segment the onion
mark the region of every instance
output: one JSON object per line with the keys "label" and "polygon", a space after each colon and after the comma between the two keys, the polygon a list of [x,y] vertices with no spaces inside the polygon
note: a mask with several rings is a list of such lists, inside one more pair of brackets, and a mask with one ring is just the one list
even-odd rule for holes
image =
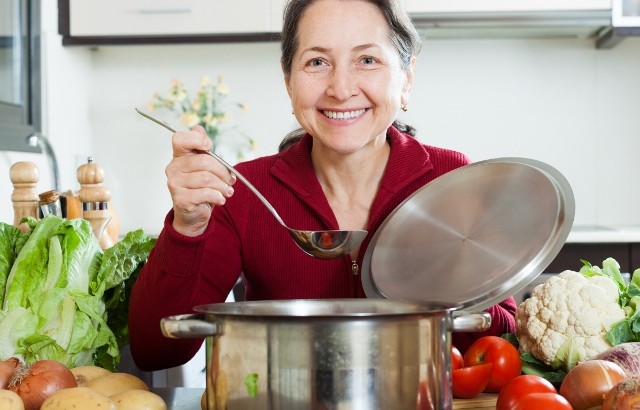
{"label": "onion", "polygon": [[8,386],[15,372],[18,363],[11,358],[6,361],[0,361],[0,389],[6,389]]}
{"label": "onion", "polygon": [[640,377],[629,377],[624,379],[606,394],[602,409],[605,410],[621,410],[632,409],[640,407]]}
{"label": "onion", "polygon": [[38,410],[46,399],[61,389],[73,387],[77,387],[77,383],[73,374],[65,365],[57,361],[51,360],[41,360],[31,365],[22,365],[17,368],[14,375],[9,384],[9,389],[17,393],[23,399],[25,410]]}
{"label": "onion", "polygon": [[611,361],[619,365],[623,368],[628,376],[640,375],[640,342],[627,342],[629,343],[624,343],[614,346],[594,357],[594,359],[599,359]]}
{"label": "onion", "polygon": [[626,376],[624,371],[618,364],[603,360],[589,360],[581,363],[571,369],[564,379],[558,392],[568,400],[574,410],[583,410],[602,405],[606,394]]}

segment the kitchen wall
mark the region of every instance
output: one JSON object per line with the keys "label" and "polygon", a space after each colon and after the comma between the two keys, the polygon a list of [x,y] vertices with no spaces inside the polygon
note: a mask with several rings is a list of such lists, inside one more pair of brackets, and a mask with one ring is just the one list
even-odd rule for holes
{"label": "kitchen wall", "polygon": [[[474,161],[503,156],[522,156],[542,160],[558,168],[571,182],[576,198],[576,224],[640,225],[640,185],[636,181],[640,174],[640,118],[637,100],[640,93],[640,38],[628,38],[611,50],[596,50],[592,40],[443,40],[427,40],[419,57],[409,111],[400,118],[417,127],[421,141],[465,151]],[[179,78],[195,89],[201,75],[222,75],[230,87],[230,98],[249,104],[249,111],[235,117],[240,127],[259,141],[255,156],[274,153],[282,136],[296,126],[280,73],[278,44],[271,43],[101,47],[94,50],[84,47],[61,47],[55,20],[56,9],[49,3],[45,8],[45,131],[59,156],[63,188],[78,188],[74,170],[90,155],[104,167],[123,232],[141,227],[151,233],[158,233],[171,202],[165,186],[164,168],[171,157],[169,133],[134,113],[133,107],[144,107],[154,92],[165,92],[172,78]],[[40,155],[0,153],[0,166],[6,169],[13,161],[25,159],[40,161],[43,180],[38,189],[47,190],[46,163]],[[10,184],[6,171],[6,183],[1,184],[0,220],[11,221]]]}

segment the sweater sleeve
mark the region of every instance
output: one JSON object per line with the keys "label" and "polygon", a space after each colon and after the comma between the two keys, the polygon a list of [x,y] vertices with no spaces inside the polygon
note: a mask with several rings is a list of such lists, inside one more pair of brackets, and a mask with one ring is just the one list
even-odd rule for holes
{"label": "sweater sleeve", "polygon": [[[173,229],[171,224],[174,213],[170,212],[165,220],[164,228],[155,245],[132,290],[129,314],[130,347],[134,361],[140,369],[148,371],[177,366],[185,363],[193,357],[202,343],[203,339],[171,339],[161,335],[160,320],[168,316],[191,313],[194,305],[194,292],[197,288],[199,265],[205,242],[211,234],[211,226],[201,236],[192,238],[184,236]],[[220,295],[220,299],[225,300],[226,295]]]}
{"label": "sweater sleeve", "polygon": [[490,314],[492,321],[489,330],[478,332],[454,332],[452,338],[453,345],[457,347],[463,355],[473,342],[481,337],[490,335],[497,336],[501,336],[506,333],[515,333],[516,329],[515,315],[517,307],[514,297],[510,297],[505,300],[487,309],[486,312]]}

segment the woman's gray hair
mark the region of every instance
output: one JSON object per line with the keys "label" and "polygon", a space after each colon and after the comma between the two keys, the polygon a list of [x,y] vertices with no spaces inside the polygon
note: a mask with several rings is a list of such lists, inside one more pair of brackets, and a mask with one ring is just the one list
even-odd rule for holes
{"label": "woman's gray hair", "polygon": [[[400,58],[402,68],[406,70],[410,65],[412,57],[419,53],[421,46],[421,38],[414,25],[398,0],[365,0],[377,6],[385,18],[390,28],[390,39],[394,45]],[[288,77],[291,72],[292,60],[298,46],[298,25],[301,17],[314,0],[289,0],[285,6],[283,14],[283,24],[281,36],[281,64],[284,75]]]}

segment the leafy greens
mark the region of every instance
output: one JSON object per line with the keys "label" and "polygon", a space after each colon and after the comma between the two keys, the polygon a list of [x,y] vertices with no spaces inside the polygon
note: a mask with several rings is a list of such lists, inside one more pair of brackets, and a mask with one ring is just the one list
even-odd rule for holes
{"label": "leafy greens", "polygon": [[590,264],[589,262],[582,260],[584,265],[579,272],[588,277],[599,275],[608,277],[618,285],[619,291],[619,303],[625,313],[625,318],[614,324],[605,336],[612,346],[627,342],[640,342],[640,269],[636,269],[631,276],[630,281],[626,282],[620,271],[620,265],[614,258],[606,258],[602,264],[602,268]]}
{"label": "leafy greens", "polygon": [[67,220],[51,215],[38,221],[29,217],[23,219],[31,229],[25,233],[10,225],[0,222],[0,307],[0,360],[15,356],[28,363],[44,359],[58,360],[69,367],[95,364],[113,371],[119,362],[119,348],[128,343],[127,318],[130,290],[156,241],[139,230],[130,232],[112,247],[103,252],[89,222],[83,219]]}

